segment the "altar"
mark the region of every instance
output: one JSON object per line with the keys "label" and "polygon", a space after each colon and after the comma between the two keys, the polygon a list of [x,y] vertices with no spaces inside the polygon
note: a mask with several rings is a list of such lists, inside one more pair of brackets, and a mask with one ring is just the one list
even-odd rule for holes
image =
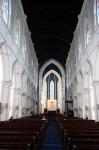
{"label": "altar", "polygon": [[57,109],[57,100],[55,100],[49,99],[51,100],[47,100],[47,110],[50,111],[56,111]]}

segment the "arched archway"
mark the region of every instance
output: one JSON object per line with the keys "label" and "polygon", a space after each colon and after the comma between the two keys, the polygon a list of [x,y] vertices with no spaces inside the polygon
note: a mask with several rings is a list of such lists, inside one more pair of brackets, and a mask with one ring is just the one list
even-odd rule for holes
{"label": "arched archway", "polygon": [[83,75],[81,71],[79,71],[78,78],[77,92],[77,96],[78,108],[78,113],[79,117],[83,117]]}
{"label": "arched archway", "polygon": [[75,117],[78,117],[78,108],[77,95],[77,79],[75,78],[73,85],[74,85],[73,88],[74,86],[73,93],[73,102],[74,114]]}
{"label": "arched archway", "polygon": [[62,110],[64,106],[63,107],[64,103],[62,97],[62,80],[59,74],[54,70],[49,70],[45,75],[43,79],[42,86],[42,92],[41,103],[42,109],[41,107],[42,113],[44,111],[44,107],[47,108],[48,107],[47,100],[48,102],[47,97],[47,84],[46,80],[48,76],[52,74],[56,75],[58,79],[57,86],[57,100],[55,97],[54,101],[55,101],[55,99],[57,104],[56,109],[59,109],[62,114]]}
{"label": "arched archway", "polygon": [[26,107],[26,115],[29,116],[30,114],[30,107],[31,101],[30,103],[31,99],[31,91],[30,86],[31,88],[31,82],[29,78],[28,77],[27,84],[27,94]]}
{"label": "arched archway", "polygon": [[66,111],[65,110],[65,71],[61,64],[57,61],[53,59],[51,59],[47,61],[41,68],[39,72],[39,114],[40,112],[40,105],[42,98],[42,93],[40,92],[42,92],[43,78],[43,73],[44,71],[49,65],[54,64],[56,66],[57,66],[61,73],[62,77],[62,101],[64,104],[63,105],[62,112]]}
{"label": "arched archway", "polygon": [[86,66],[85,64],[86,68],[85,67],[84,72],[83,76],[84,76],[83,80],[84,78],[83,83],[83,93],[84,91],[83,96],[83,101],[84,101],[83,103],[85,106],[84,105],[85,109],[85,116],[83,117],[88,116],[89,119],[96,119],[95,108],[96,107],[95,100],[95,93],[94,93],[95,91],[93,81],[93,69],[91,64],[89,60],[87,60],[86,62]]}
{"label": "arched archway", "polygon": [[10,96],[12,81],[12,65],[13,63],[12,58],[14,58],[14,56],[11,52],[11,51],[8,46],[5,43],[1,46],[0,51],[0,108],[1,106],[0,110],[1,110],[0,112],[1,120],[7,120],[9,118],[10,106]]}
{"label": "arched archway", "polygon": [[51,64],[53,64],[57,66],[61,72],[62,73],[62,77],[65,78],[65,71],[62,65],[57,61],[53,59],[50,59],[46,62],[45,63],[41,68],[39,72],[39,78],[41,78],[44,71],[46,67],[50,65]]}
{"label": "arched archway", "polygon": [[14,116],[12,117],[15,118],[21,117],[22,113],[21,115],[21,99],[22,85],[22,80],[21,76],[23,71],[21,65],[16,61],[13,66],[13,73],[12,84],[11,93],[10,108],[11,106],[10,116]]}
{"label": "arched archway", "polygon": [[21,116],[25,116],[26,114],[26,108],[27,94],[27,81],[28,77],[26,73],[24,72],[23,72],[21,77],[22,79],[21,78],[22,82],[22,86],[21,99]]}
{"label": "arched archway", "polygon": [[94,63],[92,67],[93,67],[93,73],[92,71],[93,75],[92,73],[93,77],[92,75],[94,82],[93,84],[94,88],[94,95],[95,99],[94,97],[95,105],[96,119],[98,122],[99,120],[99,45],[97,42],[95,56]]}

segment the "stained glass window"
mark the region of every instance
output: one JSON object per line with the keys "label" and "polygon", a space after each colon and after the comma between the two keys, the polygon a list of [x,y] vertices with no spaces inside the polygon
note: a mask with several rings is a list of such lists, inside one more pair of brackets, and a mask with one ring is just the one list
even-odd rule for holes
{"label": "stained glass window", "polygon": [[2,12],[3,18],[7,26],[10,22],[10,20],[11,16],[10,18],[11,14],[11,1],[9,0],[3,0],[2,8]]}
{"label": "stained glass window", "polygon": [[95,0],[94,7],[94,22],[95,26],[97,21],[95,20],[97,20],[96,17],[97,19],[96,15],[97,17],[96,13],[97,15],[96,10],[96,0]]}
{"label": "stained glass window", "polygon": [[9,15],[9,0],[3,0],[2,11],[3,9],[3,18],[6,24],[7,24]]}
{"label": "stained glass window", "polygon": [[50,83],[50,99],[54,99],[54,82],[52,80]]}
{"label": "stained glass window", "polygon": [[97,18],[97,22],[99,25],[99,0],[96,0],[96,8]]}
{"label": "stained glass window", "polygon": [[0,0],[0,17],[2,15],[2,11],[3,5],[3,0]]}
{"label": "stained glass window", "polygon": [[26,49],[26,39],[24,35],[23,47],[23,56],[25,59]]}
{"label": "stained glass window", "polygon": [[77,56],[80,61],[80,59],[82,55],[81,45],[80,41],[81,43],[80,38],[79,36],[78,43],[78,52]]}
{"label": "stained glass window", "polygon": [[95,0],[94,5],[94,22],[96,26],[97,22],[99,25],[99,0]]}
{"label": "stained glass window", "polygon": [[17,18],[14,29],[14,34],[15,42],[19,47],[20,41],[20,23],[19,18]]}
{"label": "stained glass window", "polygon": [[91,37],[91,30],[89,22],[86,20],[85,23],[85,44],[86,46],[89,42]]}

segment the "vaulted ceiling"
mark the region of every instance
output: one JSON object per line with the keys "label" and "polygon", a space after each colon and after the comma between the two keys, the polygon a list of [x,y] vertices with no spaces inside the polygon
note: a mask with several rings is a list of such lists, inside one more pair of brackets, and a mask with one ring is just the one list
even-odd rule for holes
{"label": "vaulted ceiling", "polygon": [[78,16],[80,13],[83,3],[84,0],[78,0],[74,1],[66,0],[65,3],[59,2],[61,3],[56,2],[58,3],[52,2],[54,3],[47,3],[49,2],[43,3],[34,3],[33,0],[21,0],[22,2],[23,7],[24,11],[27,16],[27,21],[30,32],[31,30],[31,35],[34,46],[40,67],[46,61],[51,58],[53,58],[60,62],[63,66],[65,66],[67,55],[68,57],[68,52],[70,48],[70,45],[72,41],[73,37],[73,32],[75,31],[78,19]]}

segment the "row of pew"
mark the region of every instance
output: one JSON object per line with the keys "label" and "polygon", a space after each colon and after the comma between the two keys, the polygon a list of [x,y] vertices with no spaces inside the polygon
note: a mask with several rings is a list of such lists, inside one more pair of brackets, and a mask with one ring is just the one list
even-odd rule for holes
{"label": "row of pew", "polygon": [[58,118],[57,121],[58,128],[60,137],[61,137],[64,149],[65,150],[99,150],[99,122],[95,122],[94,120],[89,120],[77,118],[67,118],[69,119]]}
{"label": "row of pew", "polygon": [[24,117],[25,118],[16,119],[12,119],[8,121],[0,122],[0,149],[5,150],[40,150],[42,145],[41,146],[44,134],[45,131],[48,123],[46,120],[41,120],[40,118]]}

